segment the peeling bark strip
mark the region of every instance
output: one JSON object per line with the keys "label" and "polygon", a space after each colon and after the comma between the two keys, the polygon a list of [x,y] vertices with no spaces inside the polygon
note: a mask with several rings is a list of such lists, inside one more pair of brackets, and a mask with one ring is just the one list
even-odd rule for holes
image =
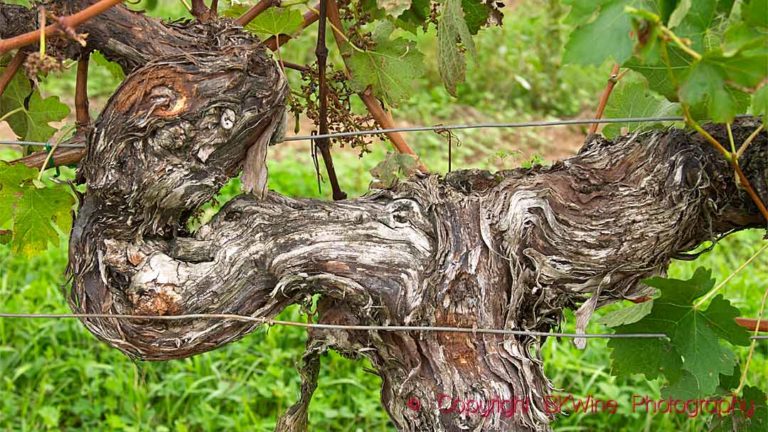
{"label": "peeling bark strip", "polygon": [[[664,272],[671,259],[707,240],[740,229],[765,226],[750,199],[738,188],[726,162],[696,135],[676,130],[635,135],[612,142],[594,139],[575,157],[546,168],[498,172],[464,171],[415,179],[352,201],[333,203],[284,197],[271,193],[260,200],[251,195],[235,198],[195,234],[184,230],[186,220],[240,169],[247,154],[264,155],[284,104],[285,80],[263,45],[226,20],[165,25],[118,6],[80,28],[90,34],[87,49],[100,49],[132,72],[113,95],[88,136],[88,152],[78,175],[89,185],[71,233],[69,261],[74,283],[68,299],[74,312],[154,315],[229,313],[271,318],[292,303],[308,303],[319,293],[318,319],[321,323],[481,327],[547,331],[558,325],[566,308],[575,309],[582,325],[596,307],[619,299],[646,294],[639,279]],[[495,335],[328,330],[311,332],[306,354],[301,399],[278,424],[279,431],[306,430],[307,405],[316,386],[320,353],[330,349],[370,359],[383,379],[382,402],[397,427],[402,431],[546,430],[551,420],[542,402],[551,389],[541,364],[539,338]],[[215,349],[254,330],[253,323],[198,320],[164,322],[91,318],[82,321],[97,337],[136,359],[173,360]],[[768,139],[762,134],[743,155],[742,166],[760,195],[768,198]],[[488,410],[440,411],[444,397],[478,402]],[[734,126],[735,139],[741,141],[755,129],[752,121]],[[25,9],[0,5],[0,23]],[[51,3],[62,9],[87,5],[87,0]],[[721,140],[725,131],[711,128]],[[509,412],[510,400],[520,408]]]}

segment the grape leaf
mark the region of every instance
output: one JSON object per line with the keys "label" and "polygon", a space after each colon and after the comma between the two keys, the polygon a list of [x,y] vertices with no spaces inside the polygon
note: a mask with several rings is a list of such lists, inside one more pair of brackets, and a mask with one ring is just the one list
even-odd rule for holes
{"label": "grape leaf", "polygon": [[91,59],[98,65],[106,69],[112,76],[114,78],[122,81],[125,77],[125,73],[120,65],[105,58],[101,52],[97,51],[91,52]]}
{"label": "grape leaf", "polygon": [[566,23],[578,25],[580,24],[584,24],[592,18],[596,11],[598,11],[602,5],[614,0],[563,0],[562,3],[570,7],[570,11],[566,17]]}
{"label": "grape leaf", "polygon": [[658,0],[657,5],[658,13],[662,21],[663,22],[668,23],[669,20],[672,14],[679,4],[679,0]]}
{"label": "grape leaf", "polygon": [[477,56],[475,46],[465,18],[464,11],[460,0],[447,0],[443,3],[437,32],[438,42],[438,62],[440,75],[446,89],[451,95],[456,96],[456,86],[465,79],[466,63],[464,54],[457,44],[460,43],[465,50],[474,58]]}
{"label": "grape leaf", "polygon": [[629,59],[632,53],[634,43],[630,35],[633,29],[631,19],[624,9],[628,2],[624,0],[614,0],[601,5],[598,16],[594,21],[581,25],[572,31],[566,44],[563,58],[564,62],[588,65],[600,65],[609,58],[620,64]]}
{"label": "grape leaf", "polygon": [[[276,7],[268,8],[245,26],[245,29],[255,33],[261,36],[273,36],[281,34],[291,35],[300,30],[303,22],[302,14],[296,8]],[[238,17],[250,8],[246,5],[233,3],[230,7],[222,11],[222,16],[233,18]]]}
{"label": "grape leaf", "polygon": [[650,62],[646,62],[635,56],[623,65],[641,74],[647,79],[650,89],[666,97],[671,101],[678,101],[678,90],[679,84],[685,77],[691,65],[691,60],[681,51],[674,47],[668,47],[667,50],[669,62],[669,68],[660,58],[655,61]]}
{"label": "grape leaf", "polygon": [[742,7],[742,15],[747,24],[758,27],[762,27],[763,29],[768,28],[768,0],[752,0],[745,3]]}
{"label": "grape leaf", "polygon": [[468,29],[471,35],[476,35],[482,26],[487,24],[490,13],[490,9],[484,1],[480,0],[461,0],[462,8],[465,14],[465,21]]}
{"label": "grape leaf", "polygon": [[430,15],[431,0],[412,0],[410,8],[404,12],[395,20],[395,24],[400,28],[404,29],[412,33],[416,34],[418,28],[420,28],[428,19]]}
{"label": "grape leaf", "polygon": [[[704,42],[705,36],[714,19],[717,5],[717,0],[696,0],[695,2],[691,1],[691,4],[695,4],[694,8],[690,6],[680,18],[675,29],[675,34],[683,38],[689,39],[692,43],[692,49],[700,52],[704,51]],[[683,0],[675,13],[685,4],[687,0]]]}
{"label": "grape leaf", "polygon": [[376,0],[378,7],[382,9],[387,12],[387,14],[395,18],[396,18],[411,7],[411,0]]}
{"label": "grape leaf", "polygon": [[58,97],[50,97],[43,99],[38,91],[33,92],[28,79],[21,74],[16,74],[8,86],[0,99],[0,117],[20,108],[21,111],[11,115],[6,119],[12,130],[22,139],[32,141],[46,141],[51,138],[56,131],[49,123],[63,120],[69,113],[68,106],[60,102]]}
{"label": "grape leaf", "polygon": [[746,386],[743,390],[741,395],[728,401],[737,400],[736,409],[728,415],[716,416],[711,417],[709,432],[729,432],[733,431],[748,432],[763,432],[768,429],[768,406],[766,403],[766,394],[761,390],[752,386]]}
{"label": "grape leaf", "polygon": [[752,96],[752,113],[755,115],[761,115],[762,117],[763,124],[768,124],[768,84],[767,84],[760,87]]}
{"label": "grape leaf", "polygon": [[613,311],[600,318],[597,322],[610,327],[614,327],[625,324],[630,324],[640,320],[643,317],[651,311],[653,303],[651,300]]}
{"label": "grape leaf", "polygon": [[397,182],[399,178],[403,178],[408,176],[416,170],[418,163],[418,158],[409,154],[388,152],[385,158],[369,171],[374,179],[372,187],[388,189],[392,187]]}
{"label": "grape leaf", "polygon": [[[645,79],[636,74],[628,74],[618,84],[605,109],[605,118],[635,117],[639,118],[650,117],[677,116],[681,111],[679,104],[670,102],[664,98],[651,92]],[[607,138],[612,139],[621,133],[622,128],[626,128],[630,132],[649,129],[659,124],[659,122],[645,122],[641,123],[607,124],[602,131]]]}
{"label": "grape leaf", "polygon": [[668,28],[673,29],[679,25],[683,20],[690,10],[691,6],[692,0],[681,0],[670,16],[667,25]]}
{"label": "grape leaf", "polygon": [[24,193],[22,183],[32,178],[36,174],[36,170],[29,168],[22,164],[10,165],[4,162],[0,162],[0,227],[6,226],[8,222],[12,222],[16,203],[20,200]]}
{"label": "grape leaf", "polygon": [[415,43],[402,38],[390,39],[390,35],[394,29],[392,23],[385,21],[380,23],[373,33],[373,37],[375,44],[375,50],[353,51],[349,58],[348,63],[351,73],[351,88],[360,93],[370,86],[374,94],[391,104],[395,104],[404,99],[411,93],[414,81],[423,76],[423,55],[417,49]]}
{"label": "grape leaf", "polygon": [[744,111],[749,104],[748,97],[738,90],[728,86],[726,82],[726,72],[719,64],[704,59],[694,64],[687,78],[680,88],[679,95],[681,101],[691,106],[695,117],[702,117],[695,113],[705,113],[708,117],[716,122],[731,122],[736,114]]}
{"label": "grape leaf", "polygon": [[740,50],[748,50],[754,48],[758,48],[766,45],[766,41],[765,36],[760,33],[755,26],[750,25],[744,22],[737,22],[727,28],[724,34],[722,48],[725,56],[729,57],[736,54]]}
{"label": "grape leaf", "polygon": [[37,176],[37,170],[29,168],[21,164],[10,164],[0,161],[0,225],[11,229],[11,244],[12,252],[28,256],[45,249],[50,242],[58,241],[59,235],[57,229],[68,234],[72,221],[70,212],[75,200],[64,185],[55,185],[48,187],[38,187],[33,179]]}
{"label": "grape leaf", "polygon": [[[647,379],[653,379],[663,375],[675,377],[681,373],[682,362],[680,355],[669,342],[661,339],[645,339],[623,338],[619,339],[611,339],[607,344],[612,350],[611,355],[613,376],[629,376],[633,374],[644,374]],[[643,332],[644,326],[631,324],[621,328],[623,333],[634,333]]]}
{"label": "grape leaf", "polygon": [[718,387],[721,374],[731,374],[737,362],[733,351],[722,345],[721,339],[735,345],[748,345],[749,340],[747,331],[736,325],[734,319],[739,316],[739,311],[720,295],[716,296],[704,311],[701,307],[694,307],[694,301],[711,290],[714,285],[710,271],[698,268],[690,280],[655,278],[646,279],[644,283],[659,290],[660,297],[655,299],[650,313],[634,323],[617,326],[614,330],[617,334],[638,333],[665,333],[670,339],[640,339],[628,341],[624,339],[612,339],[608,345],[613,349],[611,356],[614,370],[619,374],[643,373],[649,378],[654,378],[662,374],[669,380],[671,386],[666,391],[676,394],[711,395]]}

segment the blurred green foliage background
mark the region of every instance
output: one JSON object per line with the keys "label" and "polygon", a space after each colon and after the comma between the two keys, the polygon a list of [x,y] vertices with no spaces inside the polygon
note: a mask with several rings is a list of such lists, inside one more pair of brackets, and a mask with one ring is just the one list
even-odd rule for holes
{"label": "blurred green foliage background", "polygon": [[[295,367],[301,359],[306,333],[298,328],[264,328],[225,348],[189,359],[163,363],[134,362],[95,339],[77,320],[0,320],[0,429],[18,431],[59,430],[162,431],[272,431],[278,416],[298,399],[300,379]],[[457,99],[450,97],[442,87],[435,61],[427,61],[428,72],[411,98],[393,111],[397,122],[404,125],[443,124],[590,116],[610,70],[610,65],[594,69],[559,65],[566,30],[561,2],[548,0],[517,1],[505,9],[504,27],[482,30],[476,39],[479,61],[469,64],[466,83],[459,86]],[[546,371],[558,391],[620,401],[620,414],[574,414],[557,419],[555,430],[701,430],[705,417],[657,416],[629,412],[632,394],[659,397],[660,382],[639,379],[621,380],[611,376],[609,354],[605,341],[592,340],[583,352],[574,348],[570,340],[548,339],[542,353]],[[329,354],[324,360],[318,389],[310,406],[310,431],[394,431],[379,401],[380,379],[365,370],[370,364]],[[453,168],[514,168],[535,159],[549,161],[574,153],[584,139],[584,128],[572,128],[458,131],[453,149]],[[66,239],[32,260],[14,256],[0,245],[0,311],[22,313],[69,312],[61,291],[66,288]],[[326,183],[319,192],[308,143],[283,144],[273,148],[269,161],[271,188],[285,195],[328,199],[330,188]],[[721,281],[752,254],[761,240],[760,233],[744,233],[729,237],[695,262],[675,262],[669,272],[675,277],[689,277],[697,265],[711,267],[716,278]],[[390,150],[386,142],[373,142],[370,153],[361,158],[357,149],[335,149],[334,159],[343,189],[353,196],[364,195],[371,180],[369,172]],[[723,293],[747,316],[755,317],[768,272],[768,262],[760,258],[730,281]],[[445,138],[432,133],[409,134],[406,139],[434,172],[447,171],[447,146]],[[95,114],[119,82],[106,68],[92,67],[89,88]],[[299,63],[312,62],[315,33],[308,29],[285,50],[284,59]],[[760,343],[750,371],[750,384],[768,389],[768,343]],[[74,95],[74,68],[41,83],[45,95]],[[179,18],[187,15],[180,2],[168,0],[155,3],[149,13],[166,18]],[[421,34],[413,36],[428,59],[435,59],[435,38]],[[305,320],[297,308],[288,308],[279,319]],[[235,180],[222,191],[222,202],[237,193],[239,186]],[[18,151],[0,150],[2,161],[18,157]],[[573,315],[568,313],[562,331],[573,331]],[[588,332],[608,331],[593,320]],[[597,316],[620,306],[615,305],[597,312]],[[64,169],[64,178],[74,176],[71,169]],[[747,349],[736,351],[745,359]],[[132,7],[142,9],[146,1]]]}

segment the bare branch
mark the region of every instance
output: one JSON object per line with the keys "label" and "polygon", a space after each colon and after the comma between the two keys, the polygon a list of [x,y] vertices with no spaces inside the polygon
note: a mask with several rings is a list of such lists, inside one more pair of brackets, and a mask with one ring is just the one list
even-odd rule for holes
{"label": "bare branch", "polygon": [[[100,1],[79,12],[69,16],[59,18],[59,22],[50,26],[46,27],[45,32],[46,37],[57,36],[64,33],[61,26],[74,28],[81,24],[106,11],[112,7],[124,1],[125,0],[100,0]],[[0,54],[38,42],[40,37],[40,29],[6,39],[0,40]]]}
{"label": "bare branch", "polygon": [[10,82],[25,60],[27,55],[24,51],[19,50],[12,59],[11,61],[0,76],[0,95],[1,97]]}
{"label": "bare branch", "polygon": [[242,26],[245,26],[258,16],[263,12],[271,7],[280,5],[280,0],[262,0],[248,10],[242,15],[236,19],[236,22]]}

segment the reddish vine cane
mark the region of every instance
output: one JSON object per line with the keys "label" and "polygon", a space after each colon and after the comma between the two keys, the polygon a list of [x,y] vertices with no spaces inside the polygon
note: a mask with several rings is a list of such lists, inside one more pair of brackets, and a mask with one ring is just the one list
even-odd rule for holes
{"label": "reddish vine cane", "polygon": [[[58,18],[58,22],[45,28],[45,36],[50,37],[68,34],[66,29],[72,29],[81,24],[106,11],[125,0],[100,0],[100,1],[74,14],[64,17]],[[0,41],[0,54],[38,42],[40,38],[40,29],[30,32]]]}

